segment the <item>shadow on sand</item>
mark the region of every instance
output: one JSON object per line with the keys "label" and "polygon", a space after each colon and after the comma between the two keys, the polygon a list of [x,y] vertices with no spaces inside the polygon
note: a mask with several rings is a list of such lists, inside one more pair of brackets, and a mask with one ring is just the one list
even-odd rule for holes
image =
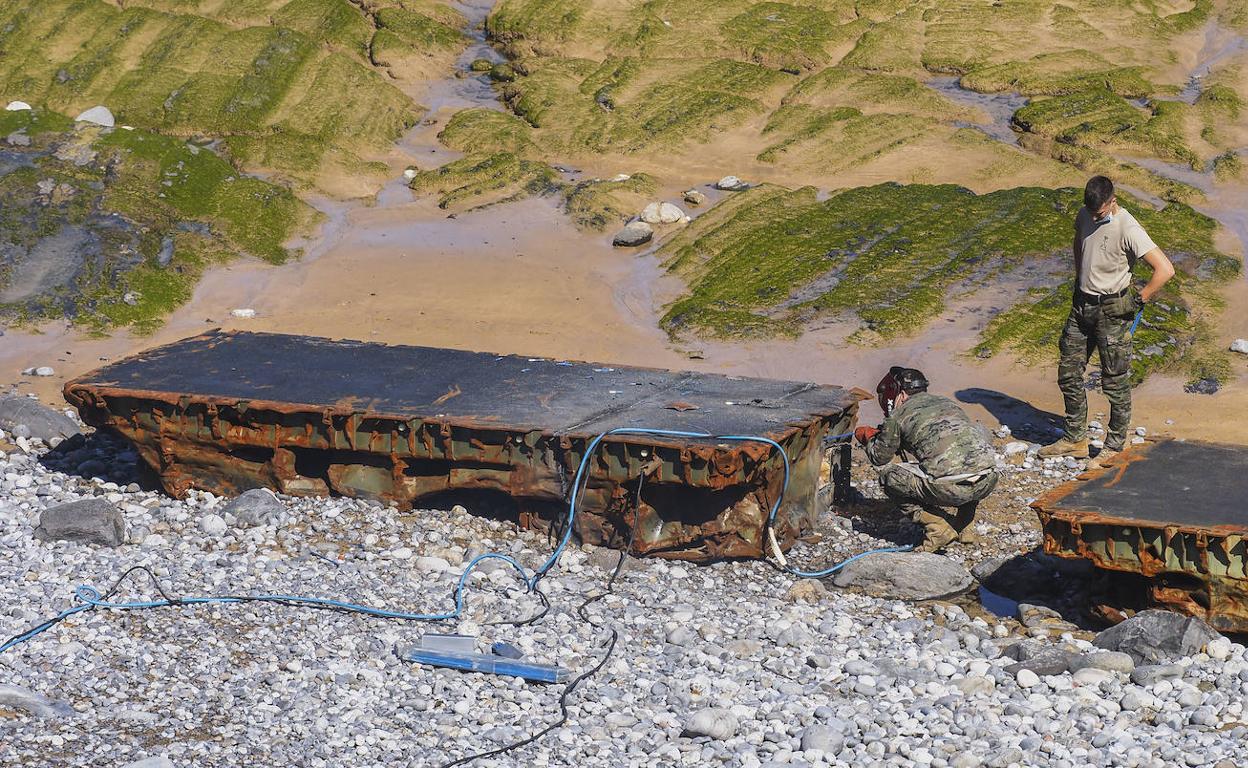
{"label": "shadow on sand", "polygon": [[982,388],[969,388],[960,390],[955,393],[957,400],[963,403],[980,405],[1002,424],[1008,426],[1012,434],[1023,440],[1042,443],[1047,443],[1059,436],[1064,419],[1061,415],[1039,409],[1024,401],[998,391]]}

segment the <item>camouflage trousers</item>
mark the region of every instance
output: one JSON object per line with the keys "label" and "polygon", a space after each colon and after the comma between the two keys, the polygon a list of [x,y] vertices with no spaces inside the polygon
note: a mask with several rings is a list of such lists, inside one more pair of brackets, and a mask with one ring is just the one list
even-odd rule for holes
{"label": "camouflage trousers", "polygon": [[1105,442],[1106,449],[1122,450],[1131,418],[1130,374],[1132,355],[1132,340],[1130,331],[1136,312],[1142,305],[1137,292],[1133,288],[1122,296],[1097,303],[1082,301],[1077,293],[1059,343],[1058,383],[1064,399],[1066,416],[1065,437],[1071,441],[1081,441],[1087,437],[1087,398],[1084,383],[1084,374],[1093,350],[1097,351],[1101,368],[1101,388],[1110,404],[1110,415]]}
{"label": "camouflage trousers", "polygon": [[971,482],[954,482],[922,476],[901,464],[893,463],[879,468],[879,480],[886,495],[898,503],[916,504],[925,507],[968,507],[973,515],[974,506],[994,490],[998,481],[998,474],[994,471],[979,479]]}

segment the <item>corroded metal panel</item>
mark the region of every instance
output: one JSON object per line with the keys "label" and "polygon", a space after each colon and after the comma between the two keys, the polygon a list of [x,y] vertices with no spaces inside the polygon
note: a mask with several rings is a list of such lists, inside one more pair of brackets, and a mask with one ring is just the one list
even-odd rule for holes
{"label": "corroded metal panel", "polygon": [[1168,440],[1131,447],[1108,466],[1059,487],[1033,503],[1041,521],[1045,553],[1088,560],[1108,574],[1133,574],[1137,579],[1117,579],[1097,611],[1108,618],[1123,617],[1122,607],[1134,603],[1166,607],[1201,618],[1222,631],[1248,632],[1248,452],[1241,448],[1207,443]]}
{"label": "corroded metal panel", "polygon": [[[469,495],[528,526],[548,527],[561,525],[573,477],[591,440],[615,427],[642,427],[714,434],[766,436],[782,444],[791,461],[791,478],[774,528],[786,548],[813,523],[824,436],[849,432],[856,418],[858,395],[838,387],[407,346],[394,346],[286,335],[214,331],[122,360],[65,385],[65,396],[91,425],[116,431],[131,441],[170,493],[178,497],[193,487],[229,494],[265,486],[292,495],[338,494],[426,506]],[[618,545],[634,537],[634,552],[698,561],[763,554],[766,516],[783,486],[783,462],[777,450],[763,443],[614,434],[602,442],[591,461],[576,532],[586,542]]]}

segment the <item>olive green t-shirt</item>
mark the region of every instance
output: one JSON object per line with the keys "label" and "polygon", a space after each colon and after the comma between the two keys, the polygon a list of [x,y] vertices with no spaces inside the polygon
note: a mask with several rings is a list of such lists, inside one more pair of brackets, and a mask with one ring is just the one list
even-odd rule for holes
{"label": "olive green t-shirt", "polygon": [[1109,222],[1096,223],[1086,207],[1080,208],[1075,221],[1076,236],[1082,244],[1082,267],[1078,280],[1078,290],[1088,294],[1114,294],[1126,288],[1131,281],[1131,265],[1145,254],[1157,247],[1138,221],[1126,210],[1120,206]]}

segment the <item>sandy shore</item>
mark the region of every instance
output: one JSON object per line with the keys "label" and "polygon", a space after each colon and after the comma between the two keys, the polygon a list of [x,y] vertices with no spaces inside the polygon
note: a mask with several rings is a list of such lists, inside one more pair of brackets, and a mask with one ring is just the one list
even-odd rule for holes
{"label": "sandy shore", "polygon": [[[532,199],[448,217],[428,200],[415,200],[398,178],[405,166],[431,167],[459,156],[437,144],[436,133],[457,107],[490,105],[491,92],[474,81],[450,77],[429,83],[403,83],[414,99],[431,107],[429,118],[400,141],[386,158],[396,178],[368,202],[310,199],[327,217],[319,231],[292,245],[303,249],[302,259],[277,267],[245,260],[207,272],[192,297],[154,336],[139,338],[122,331],[109,338],[89,338],[68,324],[47,324],[36,332],[8,330],[0,342],[0,380],[58,404],[63,383],[109,360],[217,327],[315,335],[803,380],[871,388],[888,365],[903,364],[925,369],[939,392],[956,393],[979,419],[1014,426],[1054,424],[1062,409],[1053,364],[1026,368],[1002,359],[970,360],[965,353],[986,319],[989,300],[957,299],[918,336],[871,348],[845,342],[852,327],[835,324],[808,332],[799,339],[733,343],[687,340],[673,344],[656,323],[664,305],[680,294],[681,281],[662,272],[653,256],[612,249],[609,235],[577,232],[554,199]],[[680,157],[598,158],[576,178],[651,171],[666,183],[658,198],[679,200],[679,192],[731,172],[750,180],[826,186],[830,179],[789,175],[756,160],[756,126],[747,126]],[[1248,407],[1246,366],[1237,360],[1237,378],[1213,397],[1183,393],[1181,380],[1155,376],[1137,391],[1136,422],[1155,432],[1248,444],[1248,420],[1233,417]],[[1056,163],[1021,178],[985,175],[977,160],[945,155],[939,180],[963,183],[979,192],[1026,183],[1079,183],[1082,173]],[[1248,186],[1240,185],[1213,195],[1205,210],[1229,226],[1220,246],[1241,253],[1248,226],[1241,204],[1248,201]],[[901,179],[932,160],[931,152],[893,154],[834,180],[839,187]],[[1228,287],[1220,344],[1248,334],[1248,278]],[[1179,83],[1209,45],[1203,33],[1190,35],[1173,77]],[[49,365],[57,372],[51,377],[20,377],[22,368]],[[232,318],[233,308],[254,308],[254,319]],[[490,50],[478,39],[460,59]],[[1104,398],[1092,392],[1091,412],[1106,410]],[[1027,154],[1002,144],[1000,152]],[[878,419],[868,405],[864,419]]]}
{"label": "sandy shore", "polygon": [[[1052,423],[1062,407],[1052,364],[1027,369],[1002,360],[979,361],[967,358],[968,341],[987,318],[971,300],[954,304],[921,335],[877,349],[845,343],[846,328],[833,325],[795,339],[732,343],[692,341],[673,345],[656,325],[659,311],[680,289],[679,281],[662,274],[654,257],[611,250],[604,236],[576,232],[551,199],[534,199],[451,217],[424,201],[342,211],[331,219],[322,235],[329,248],[311,251],[305,260],[277,267],[246,261],[208,272],[189,303],[174,313],[162,329],[147,339],[123,333],[107,339],[91,339],[64,325],[46,327],[40,335],[10,330],[0,344],[0,376],[54,403],[64,382],[109,360],[216,327],[296,333],[394,343],[424,345],[813,381],[871,388],[888,365],[901,364],[923,368],[940,392],[955,393],[978,418],[1018,429]],[[1248,407],[1248,385],[1241,376],[1213,397],[1183,393],[1181,381],[1156,376],[1137,391],[1136,422],[1154,432],[1248,444],[1248,420],[1232,417]],[[1232,310],[1224,318],[1224,328],[1243,327],[1248,319],[1248,281],[1239,280],[1228,291]],[[38,365],[52,365],[57,374],[44,378],[18,377],[20,369]],[[254,319],[232,318],[231,309],[255,308]],[[1091,412],[1106,410],[1099,393],[1091,393]],[[869,405],[863,419],[879,418]]]}

